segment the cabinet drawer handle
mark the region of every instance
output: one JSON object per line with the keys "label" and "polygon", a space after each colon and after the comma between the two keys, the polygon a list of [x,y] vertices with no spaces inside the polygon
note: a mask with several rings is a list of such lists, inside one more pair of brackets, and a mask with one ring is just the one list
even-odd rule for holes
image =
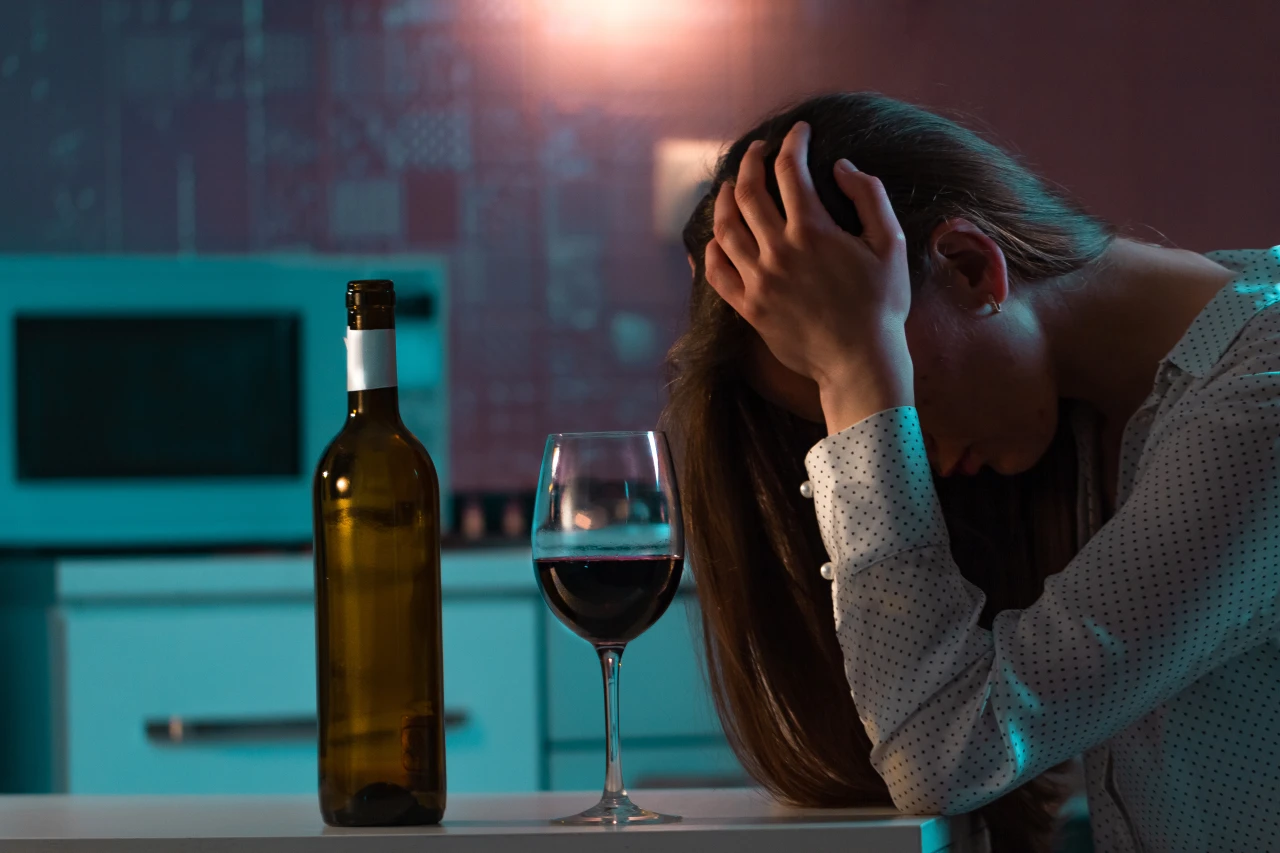
{"label": "cabinet drawer handle", "polygon": [[[172,716],[167,718],[145,720],[144,727],[146,738],[153,743],[168,746],[196,743],[233,743],[256,742],[313,741],[318,737],[318,724],[315,717],[287,717],[208,719]],[[465,709],[446,709],[444,717],[446,731],[463,727],[470,722],[470,712]]]}

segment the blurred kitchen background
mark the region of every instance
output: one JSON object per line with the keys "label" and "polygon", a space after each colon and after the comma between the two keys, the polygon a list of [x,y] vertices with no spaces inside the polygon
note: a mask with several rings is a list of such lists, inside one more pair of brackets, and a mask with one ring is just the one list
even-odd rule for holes
{"label": "blurred kitchen background", "polygon": [[[950,111],[1004,144],[1136,236],[1199,250],[1273,245],[1280,230],[1280,172],[1270,167],[1280,112],[1271,84],[1280,7],[1253,2],[1094,0],[1064,3],[831,0],[0,0],[0,537],[0,792],[164,793],[315,790],[309,482],[312,466],[344,415],[343,290],[350,277],[397,280],[402,413],[436,458],[446,495],[445,628],[450,790],[484,791],[598,787],[603,765],[600,684],[592,651],[548,616],[535,588],[527,548],[528,513],[546,433],[652,427],[663,403],[662,355],[680,329],[689,276],[677,233],[721,144],[787,101],[825,89],[873,89]],[[635,785],[743,784],[706,696],[690,592],[627,653],[622,702],[627,779]]]}

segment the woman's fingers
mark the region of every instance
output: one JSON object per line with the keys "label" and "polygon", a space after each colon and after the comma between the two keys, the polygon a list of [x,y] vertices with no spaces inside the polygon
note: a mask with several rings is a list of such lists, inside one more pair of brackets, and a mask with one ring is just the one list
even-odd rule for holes
{"label": "woman's fingers", "polygon": [[806,122],[797,122],[784,139],[775,162],[775,172],[786,215],[788,229],[833,223],[817,195],[807,163],[810,128]]}
{"label": "woman's fingers", "polygon": [[714,206],[713,225],[713,233],[716,241],[732,263],[740,270],[755,263],[759,253],[759,248],[754,237],[744,222],[734,197],[734,188],[727,180],[721,187]]}
{"label": "woman's fingers", "polygon": [[854,203],[863,226],[862,240],[867,243],[878,258],[886,259],[899,250],[904,240],[902,229],[880,180],[857,170],[848,159],[840,159],[834,167],[835,179],[840,188]]}
{"label": "woman's fingers", "polygon": [[716,239],[712,238],[706,245],[704,259],[705,274],[707,281],[712,287],[730,306],[739,311],[745,294],[745,285],[739,273]]}
{"label": "woman's fingers", "polygon": [[785,222],[772,197],[768,194],[765,181],[765,169],[762,151],[765,144],[761,139],[751,143],[740,164],[734,194],[735,201],[743,217],[756,239],[758,245],[768,245],[780,237],[785,227]]}

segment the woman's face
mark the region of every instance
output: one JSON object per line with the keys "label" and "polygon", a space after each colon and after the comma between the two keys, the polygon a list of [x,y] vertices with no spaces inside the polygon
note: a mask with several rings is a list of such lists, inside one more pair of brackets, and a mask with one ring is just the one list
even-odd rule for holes
{"label": "woman's face", "polygon": [[[1057,426],[1058,401],[1045,338],[1026,299],[1004,299],[999,315],[970,289],[971,283],[944,270],[939,280],[923,283],[914,295],[905,330],[913,363],[916,404],[931,464],[938,473],[976,473],[983,464],[1006,476],[1032,467],[1049,447]],[[757,338],[750,368],[753,385],[767,399],[807,419],[824,422],[815,382],[784,367]],[[958,303],[956,295],[968,293],[968,301]]]}
{"label": "woman's face", "polygon": [[955,289],[925,285],[914,300],[906,325],[907,343],[913,359],[916,403],[932,466],[941,473],[975,474],[983,464],[1006,476],[1032,468],[1050,445],[1058,424],[1058,396],[1051,370],[1047,344],[1031,309],[1023,300],[1007,299],[998,315],[990,306],[974,311],[958,307],[949,296]]}

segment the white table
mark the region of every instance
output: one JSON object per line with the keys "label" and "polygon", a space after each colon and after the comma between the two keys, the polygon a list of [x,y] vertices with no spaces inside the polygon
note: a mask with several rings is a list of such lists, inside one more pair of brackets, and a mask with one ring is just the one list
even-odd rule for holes
{"label": "white table", "polygon": [[983,836],[973,831],[969,816],[939,817],[902,815],[890,809],[804,810],[784,808],[753,789],[632,792],[633,800],[646,808],[683,815],[684,821],[673,825],[612,828],[554,826],[546,820],[578,811],[594,803],[597,792],[450,796],[444,823],[438,827],[337,829],[323,825],[315,796],[98,797],[57,795],[0,797],[0,851],[69,851],[73,853],[156,853],[174,851],[197,853],[424,853],[470,853],[474,852],[567,853],[626,850],[630,853],[751,853],[755,851],[870,853],[980,853],[985,847]]}

